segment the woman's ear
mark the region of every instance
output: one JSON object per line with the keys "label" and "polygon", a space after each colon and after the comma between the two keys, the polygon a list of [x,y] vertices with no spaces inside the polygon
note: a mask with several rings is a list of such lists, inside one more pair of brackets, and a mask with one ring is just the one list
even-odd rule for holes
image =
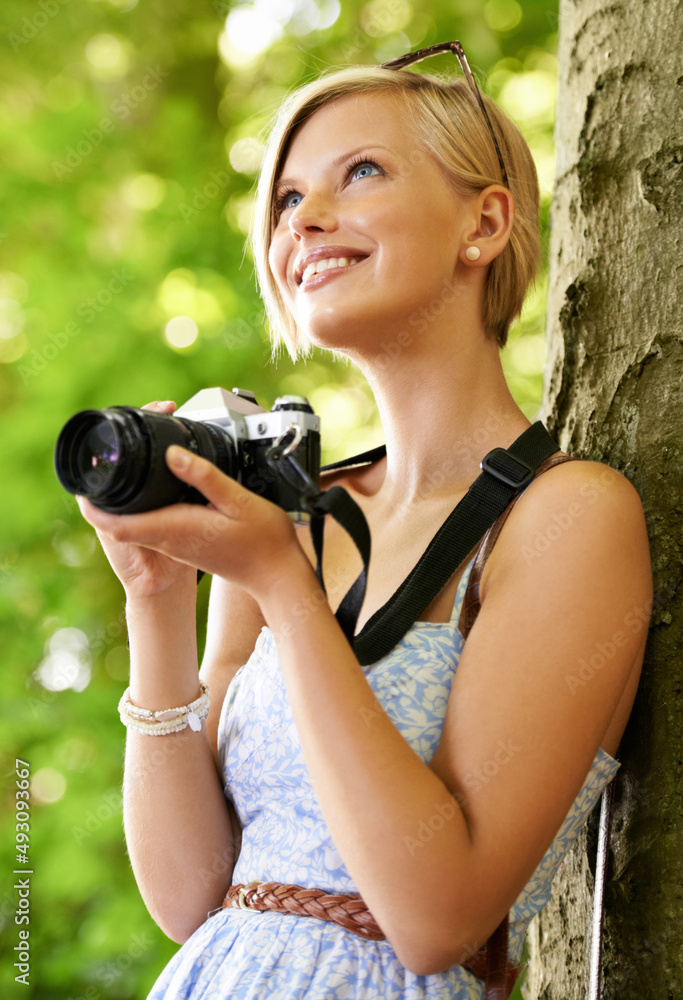
{"label": "woman's ear", "polygon": [[480,192],[472,205],[476,218],[476,228],[470,235],[461,248],[461,259],[466,265],[479,267],[486,266],[502,252],[508,242],[514,220],[515,207],[512,196],[508,189],[500,185],[491,185]]}

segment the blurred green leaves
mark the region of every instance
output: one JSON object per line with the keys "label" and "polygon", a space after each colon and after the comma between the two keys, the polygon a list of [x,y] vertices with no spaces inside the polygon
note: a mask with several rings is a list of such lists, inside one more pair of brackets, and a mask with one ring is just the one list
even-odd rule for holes
{"label": "blurred green leaves", "polygon": [[[481,83],[518,120],[537,158],[547,215],[553,172],[556,4],[547,0],[458,0],[445,5],[406,0],[255,0],[251,3],[192,4],[187,0],[5,0],[2,11],[0,155],[0,395],[2,406],[0,557],[0,611],[3,633],[2,765],[3,789],[0,993],[51,1000],[143,998],[175,948],[152,923],[137,893],[123,843],[120,791],[124,734],[115,711],[128,671],[121,591],[72,499],[58,487],[51,464],[59,428],[77,409],[171,398],[180,403],[205,385],[248,386],[267,407],[282,392],[307,394],[323,418],[325,459],[334,460],[380,442],[381,432],[368,388],[354,367],[334,364],[320,352],[296,367],[286,357],[273,366],[250,257],[244,246],[265,129],[283,97],[296,85],[331,67],[380,62],[417,46],[459,37]],[[31,762],[31,986],[15,984],[14,797],[14,757]],[[541,401],[545,284],[541,277],[502,357],[514,395],[531,418]],[[446,58],[429,71],[452,73]],[[200,587],[202,622],[208,585]]]}

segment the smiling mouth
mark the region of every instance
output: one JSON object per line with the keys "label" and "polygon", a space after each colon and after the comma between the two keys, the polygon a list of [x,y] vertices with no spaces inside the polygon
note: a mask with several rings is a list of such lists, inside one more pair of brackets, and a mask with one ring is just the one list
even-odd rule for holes
{"label": "smiling mouth", "polygon": [[343,257],[328,257],[308,264],[302,274],[298,285],[303,285],[315,276],[319,275],[331,270],[341,271],[349,268],[368,258],[359,256]]}

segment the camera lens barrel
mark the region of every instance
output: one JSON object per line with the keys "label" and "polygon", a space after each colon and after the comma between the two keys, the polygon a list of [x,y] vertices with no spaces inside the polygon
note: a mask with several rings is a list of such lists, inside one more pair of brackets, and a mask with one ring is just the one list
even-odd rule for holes
{"label": "camera lens barrel", "polygon": [[207,503],[206,498],[173,475],[166,464],[165,455],[168,445],[178,444],[208,459],[229,475],[234,475],[235,451],[229,436],[218,426],[120,405],[102,411],[88,410],[79,412],[66,423],[58,438],[55,454],[55,469],[61,485],[70,493],[87,497],[94,505],[106,511],[119,514],[141,512],[180,502]]}

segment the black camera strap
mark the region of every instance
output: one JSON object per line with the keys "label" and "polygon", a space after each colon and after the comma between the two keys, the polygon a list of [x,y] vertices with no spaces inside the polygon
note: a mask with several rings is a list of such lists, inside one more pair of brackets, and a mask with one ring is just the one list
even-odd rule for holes
{"label": "black camera strap", "polygon": [[[363,512],[346,490],[338,486],[316,495],[308,489],[304,504],[311,515],[311,532],[317,560],[316,573],[323,589],[322,558],[325,514],[331,514],[350,535],[357,547],[363,560],[363,569],[341,602],[335,616],[362,665],[369,665],[384,657],[397,644],[516,495],[531,483],[540,464],[560,449],[542,423],[538,421],[521,434],[508,449],[495,448],[484,457],[481,464],[482,472],[436,533],[415,566],[392,596],[369,620],[356,636],[355,629],[365,595],[371,548],[370,532]],[[326,466],[325,470],[348,468],[378,460],[386,454],[385,447],[381,447],[353,458]],[[284,462],[296,468],[299,479],[306,478],[290,455]]]}

